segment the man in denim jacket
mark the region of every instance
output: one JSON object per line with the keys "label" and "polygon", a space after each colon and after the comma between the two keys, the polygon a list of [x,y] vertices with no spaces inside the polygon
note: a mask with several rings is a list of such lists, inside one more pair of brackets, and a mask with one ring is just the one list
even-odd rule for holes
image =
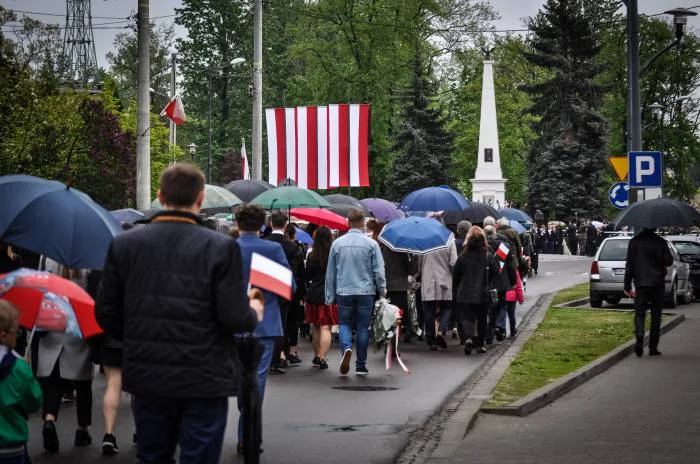
{"label": "man in denim jacket", "polygon": [[342,353],[340,372],[342,376],[348,374],[352,353],[352,332],[354,327],[357,335],[357,352],[356,375],[367,375],[369,372],[366,366],[367,350],[369,342],[369,327],[375,299],[386,295],[386,283],[383,258],[378,244],[363,233],[364,215],[362,211],[354,209],[348,215],[348,224],[350,228],[347,234],[335,240],[331,247],[325,281],[325,294],[326,304],[337,304],[340,325],[339,336]]}

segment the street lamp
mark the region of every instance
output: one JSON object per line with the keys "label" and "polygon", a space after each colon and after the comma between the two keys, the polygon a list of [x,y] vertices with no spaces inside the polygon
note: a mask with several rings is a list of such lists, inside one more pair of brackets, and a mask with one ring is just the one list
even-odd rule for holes
{"label": "street lamp", "polygon": [[[211,65],[207,67],[208,83],[208,154],[207,177],[207,183],[211,183],[212,155],[212,129],[211,124],[212,102],[211,79],[211,74],[212,70]],[[233,59],[227,64],[217,69],[218,70],[231,66],[235,66],[246,62],[245,58],[238,57]]]}
{"label": "street lamp", "polygon": [[688,16],[696,16],[697,13],[688,9],[682,8],[676,8],[671,10],[665,11],[664,14],[668,14],[673,16],[673,23],[675,26],[675,32],[676,40],[680,41],[684,34]]}
{"label": "street lamp", "polygon": [[189,145],[188,144],[189,152],[192,161],[194,164],[194,161],[196,153],[197,146],[194,142]]}
{"label": "street lamp", "polygon": [[658,103],[654,103],[649,106],[650,112],[651,110],[652,119],[655,121],[659,120],[662,117],[664,106]]}

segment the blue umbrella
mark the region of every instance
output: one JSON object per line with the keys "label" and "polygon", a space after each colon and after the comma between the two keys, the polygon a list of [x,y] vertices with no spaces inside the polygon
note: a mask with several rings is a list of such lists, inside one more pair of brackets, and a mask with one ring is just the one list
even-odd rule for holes
{"label": "blue umbrella", "polygon": [[438,221],[432,218],[414,217],[401,218],[386,224],[377,239],[394,251],[421,254],[447,247],[450,242],[454,240],[454,235]]}
{"label": "blue umbrella", "polygon": [[398,209],[396,205],[390,201],[379,198],[368,198],[360,200],[361,202],[370,212],[372,216],[381,222],[387,223],[404,217],[404,213]]}
{"label": "blue umbrella", "polygon": [[73,268],[102,269],[110,242],[114,236],[122,232],[121,224],[107,211],[81,191],[68,187],[57,181],[51,181],[27,175],[10,175],[0,177],[0,196],[3,200],[0,204],[0,240],[46,256],[60,263]]}
{"label": "blue umbrella", "polygon": [[313,239],[310,234],[300,228],[296,226],[294,226],[296,232],[295,235],[296,239],[300,242],[308,245],[312,245],[313,243]]}
{"label": "blue umbrella", "polygon": [[511,227],[512,228],[519,234],[520,234],[526,231],[526,229],[520,222],[513,220],[509,220],[509,223]]}
{"label": "blue umbrella", "polygon": [[469,202],[459,193],[447,186],[441,186],[437,187],[429,187],[417,190],[408,194],[399,205],[399,209],[405,212],[410,211],[456,211],[465,209],[469,206]]}
{"label": "blue umbrella", "polygon": [[513,208],[503,208],[498,210],[503,216],[512,221],[516,221],[524,223],[525,222],[534,222],[530,216],[522,210]]}
{"label": "blue umbrella", "polygon": [[131,208],[122,209],[111,211],[112,216],[121,223],[133,223],[140,220],[143,220],[145,217],[144,213]]}

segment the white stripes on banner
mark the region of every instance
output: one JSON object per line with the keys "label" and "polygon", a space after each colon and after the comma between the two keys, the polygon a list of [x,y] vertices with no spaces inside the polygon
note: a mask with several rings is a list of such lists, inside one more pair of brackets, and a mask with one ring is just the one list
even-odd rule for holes
{"label": "white stripes on banner", "polygon": [[338,187],[340,182],[340,171],[339,152],[340,148],[339,131],[339,105],[328,105],[328,137],[329,141],[328,156],[328,169],[329,173],[328,180],[328,187],[331,188]]}
{"label": "white stripes on banner", "polygon": [[297,179],[296,172],[296,112],[295,108],[286,108],[285,111],[286,145],[286,178]]}
{"label": "white stripes on banner", "polygon": [[275,162],[270,161],[268,164],[268,172],[270,183],[271,183],[275,180],[273,185],[277,185],[278,173],[276,160],[277,146],[276,119],[275,121],[275,109],[265,109],[266,121],[267,134],[268,148],[268,153],[275,156]]}
{"label": "white stripes on banner", "polygon": [[325,106],[319,106],[317,109],[317,149],[318,189],[323,190],[328,189],[328,108]]}
{"label": "white stripes on banner", "polygon": [[297,107],[297,124],[296,128],[297,132],[297,150],[298,170],[296,179],[298,187],[308,189],[308,148],[307,141],[308,137],[307,122],[307,107]]}

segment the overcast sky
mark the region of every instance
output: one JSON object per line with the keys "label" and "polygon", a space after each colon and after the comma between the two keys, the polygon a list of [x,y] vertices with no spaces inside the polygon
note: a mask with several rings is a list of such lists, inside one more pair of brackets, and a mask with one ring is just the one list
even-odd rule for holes
{"label": "overcast sky", "polygon": [[[99,66],[106,66],[105,55],[111,49],[116,34],[124,31],[123,27],[131,13],[135,14],[137,7],[137,0],[92,0],[92,14],[97,58]],[[494,24],[497,29],[517,29],[523,27],[522,18],[534,15],[545,0],[491,0],[491,3],[502,18]],[[9,9],[33,12],[27,15],[45,22],[57,23],[63,26],[65,22],[65,2],[61,0],[0,0],[0,5]],[[699,6],[700,0],[639,0],[639,13],[652,14],[661,13],[669,8]],[[181,6],[181,0],[150,0],[150,15],[158,23],[172,24],[174,20],[174,8]],[[700,28],[700,16],[689,20],[690,25],[695,29]],[[180,27],[176,32],[180,37],[187,32]]]}

